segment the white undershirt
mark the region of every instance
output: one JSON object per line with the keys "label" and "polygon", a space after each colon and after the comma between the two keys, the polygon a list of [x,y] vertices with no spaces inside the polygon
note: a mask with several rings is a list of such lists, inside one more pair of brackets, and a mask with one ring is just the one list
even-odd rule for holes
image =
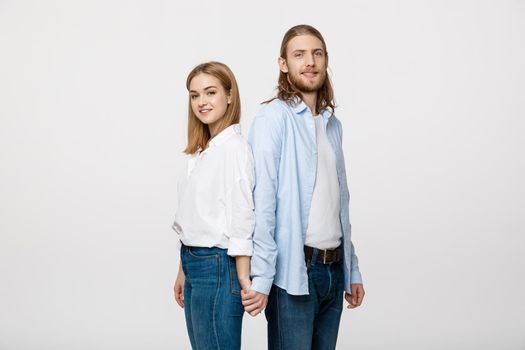
{"label": "white undershirt", "polygon": [[252,239],[255,221],[252,191],[254,187],[254,168],[253,159],[250,147],[240,134],[240,124],[234,124],[221,132],[210,140],[208,148],[202,152],[198,152],[189,159],[187,176],[179,182],[178,191],[178,207],[173,228],[179,235],[180,241],[188,246],[209,247],[216,247],[227,249],[230,256],[246,255],[252,256]]}
{"label": "white undershirt", "polygon": [[317,170],[307,230],[306,234],[305,245],[320,249],[332,249],[339,246],[342,235],[340,220],[340,202],[339,183],[337,174],[335,154],[330,143],[326,135],[325,124],[321,115],[314,117],[316,129],[317,151]]}

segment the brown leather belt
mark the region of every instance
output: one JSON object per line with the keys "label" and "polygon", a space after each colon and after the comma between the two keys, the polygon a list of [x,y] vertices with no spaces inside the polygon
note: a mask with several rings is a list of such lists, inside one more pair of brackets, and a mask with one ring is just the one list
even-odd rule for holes
{"label": "brown leather belt", "polygon": [[313,248],[308,246],[304,246],[305,259],[310,261],[313,255],[315,249],[317,252],[317,261],[326,264],[330,264],[341,260],[341,250],[340,248],[321,250],[322,249]]}

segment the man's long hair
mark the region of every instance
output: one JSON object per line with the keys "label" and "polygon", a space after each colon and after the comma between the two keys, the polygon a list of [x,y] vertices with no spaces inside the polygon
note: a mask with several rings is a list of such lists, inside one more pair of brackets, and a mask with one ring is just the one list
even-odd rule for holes
{"label": "man's long hair", "polygon": [[[286,60],[287,58],[287,46],[290,40],[297,36],[304,35],[310,35],[314,36],[320,40],[323,46],[325,53],[328,59],[328,53],[326,49],[326,44],[320,32],[310,25],[302,24],[290,28],[285,34],[283,38],[280,50],[280,57]],[[268,103],[277,98],[290,103],[297,103],[298,98],[302,100],[302,93],[288,80],[288,74],[280,71],[278,80],[277,93],[276,97],[275,97],[262,103]],[[327,108],[333,112],[335,108],[334,95],[332,86],[327,72],[324,84],[321,87],[318,91],[316,106],[318,112]]]}

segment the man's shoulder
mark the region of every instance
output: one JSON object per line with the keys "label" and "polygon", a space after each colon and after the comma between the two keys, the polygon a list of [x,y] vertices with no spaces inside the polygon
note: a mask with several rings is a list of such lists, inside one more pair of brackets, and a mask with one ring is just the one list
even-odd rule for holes
{"label": "man's shoulder", "polygon": [[333,124],[336,128],[341,129],[342,127],[341,121],[336,117],[335,113],[331,111],[329,111],[325,112],[329,114],[329,122]]}
{"label": "man's shoulder", "polygon": [[287,103],[281,100],[275,99],[268,103],[263,106],[255,116],[250,131],[250,138],[254,137],[253,132],[264,131],[262,132],[271,130],[276,131],[280,130],[281,131],[286,128],[286,120],[289,114]]}
{"label": "man's shoulder", "polygon": [[274,118],[279,119],[285,117],[286,113],[291,107],[285,101],[275,98],[269,102],[264,105],[259,111],[256,116],[256,118]]}

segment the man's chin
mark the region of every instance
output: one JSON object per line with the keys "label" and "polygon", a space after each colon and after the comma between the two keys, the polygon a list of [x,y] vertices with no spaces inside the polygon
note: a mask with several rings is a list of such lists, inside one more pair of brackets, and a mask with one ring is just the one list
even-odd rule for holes
{"label": "man's chin", "polygon": [[303,93],[308,93],[317,92],[322,86],[322,84],[314,83],[312,84],[301,84],[301,86],[298,86],[299,91]]}
{"label": "man's chin", "polygon": [[311,80],[301,76],[299,79],[288,79],[291,83],[299,92],[304,93],[308,93],[317,92],[323,85],[324,81],[322,82],[321,83],[320,79]]}

